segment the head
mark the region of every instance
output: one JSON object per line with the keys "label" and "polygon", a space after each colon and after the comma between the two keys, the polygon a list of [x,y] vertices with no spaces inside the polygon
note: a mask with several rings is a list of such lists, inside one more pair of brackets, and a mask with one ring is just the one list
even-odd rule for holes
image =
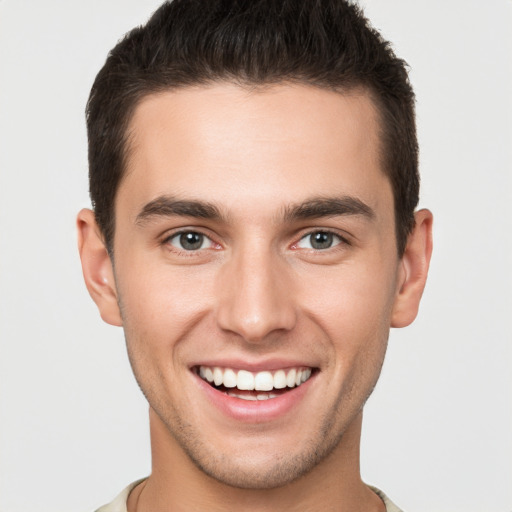
{"label": "head", "polygon": [[249,88],[270,86],[281,83],[304,84],[345,94],[355,90],[364,91],[371,99],[378,115],[379,131],[379,156],[382,169],[393,189],[397,251],[402,255],[408,235],[414,225],[414,210],[417,205],[419,192],[418,155],[414,109],[414,95],[407,76],[404,62],[395,56],[389,44],[371,27],[357,5],[340,0],[273,1],[176,0],[162,4],[146,25],[129,32],[110,53],[93,86],[87,108],[89,148],[90,192],[97,221],[108,249],[112,251],[115,228],[115,200],[117,191],[125,173],[130,151],[130,133],[128,127],[137,106],[145,97],[159,92],[228,81]]}
{"label": "head", "polygon": [[79,215],[80,247],[86,283],[106,322],[124,327],[130,360],[137,379],[151,406],[153,439],[159,439],[153,462],[185,454],[180,470],[204,474],[233,487],[267,489],[282,486],[310,473],[337,474],[340,462],[351,475],[358,467],[358,440],[362,407],[378,379],[391,326],[402,327],[414,320],[425,282],[431,248],[429,211],[414,212],[418,193],[417,158],[412,94],[403,65],[355,7],[340,1],[174,1],[157,11],[146,26],[129,33],[112,52],[94,84],[88,106],[91,194],[95,211]]}

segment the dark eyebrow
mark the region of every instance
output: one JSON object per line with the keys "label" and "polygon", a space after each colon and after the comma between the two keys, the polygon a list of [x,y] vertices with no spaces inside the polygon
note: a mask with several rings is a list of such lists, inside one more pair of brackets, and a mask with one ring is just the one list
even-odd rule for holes
{"label": "dark eyebrow", "polygon": [[142,225],[153,218],[159,217],[182,216],[205,219],[220,219],[222,216],[218,208],[214,205],[207,202],[192,200],[181,200],[171,196],[161,196],[146,204],[137,216],[135,220],[136,224]]}
{"label": "dark eyebrow", "polygon": [[284,219],[288,221],[298,220],[313,219],[324,217],[332,217],[346,215],[356,215],[365,217],[371,220],[376,217],[373,209],[357,198],[350,196],[342,197],[321,197],[311,199],[297,205],[288,206],[285,210],[284,215]]}
{"label": "dark eyebrow", "polygon": [[[324,217],[332,217],[344,215],[360,215],[372,220],[375,216],[374,211],[367,205],[359,199],[349,196],[338,198],[313,198],[296,205],[285,206],[283,218],[288,222],[297,220],[314,219]],[[135,219],[136,224],[142,225],[154,218],[159,217],[182,216],[205,219],[222,220],[223,216],[217,206],[211,203],[197,200],[183,200],[170,196],[161,196],[146,204]]]}

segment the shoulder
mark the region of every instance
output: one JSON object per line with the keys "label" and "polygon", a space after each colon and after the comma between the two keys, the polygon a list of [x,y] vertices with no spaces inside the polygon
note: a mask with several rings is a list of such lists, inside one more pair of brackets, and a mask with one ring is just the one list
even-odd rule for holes
{"label": "shoulder", "polygon": [[372,486],[369,486],[381,499],[384,503],[386,507],[386,512],[404,512],[390,500],[384,492],[377,488]]}
{"label": "shoulder", "polygon": [[128,486],[120,493],[118,494],[114,500],[96,510],[96,512],[127,512],[127,508],[126,505],[128,497],[131,491],[140,483],[146,479],[144,478],[132,483]]}

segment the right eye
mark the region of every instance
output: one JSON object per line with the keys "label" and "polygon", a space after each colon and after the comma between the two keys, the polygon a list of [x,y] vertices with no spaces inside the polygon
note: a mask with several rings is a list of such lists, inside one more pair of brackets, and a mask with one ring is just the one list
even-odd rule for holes
{"label": "right eye", "polygon": [[194,231],[183,231],[174,234],[165,241],[177,249],[187,251],[199,251],[197,250],[212,248],[214,244],[208,237],[201,233]]}

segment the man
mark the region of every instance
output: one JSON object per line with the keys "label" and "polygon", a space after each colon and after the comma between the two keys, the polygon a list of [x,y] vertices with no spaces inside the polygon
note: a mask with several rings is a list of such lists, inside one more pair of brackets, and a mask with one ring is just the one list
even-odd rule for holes
{"label": "man", "polygon": [[88,104],[90,190],[94,211],[84,210],[78,215],[79,246],[86,284],[105,322],[123,327],[133,372],[149,403],[153,471],[148,478],[130,485],[105,511],[357,511],[399,510],[383,493],[362,483],[359,470],[359,444],[363,407],[378,379],[391,327],[408,326],[416,316],[430,261],[432,215],[428,210],[415,211],[418,200],[417,148],[414,118],[414,98],[403,63],[369,25],[358,8],[341,0],[176,0],[161,7],[144,27],[133,30],[113,49],[95,81]]}

